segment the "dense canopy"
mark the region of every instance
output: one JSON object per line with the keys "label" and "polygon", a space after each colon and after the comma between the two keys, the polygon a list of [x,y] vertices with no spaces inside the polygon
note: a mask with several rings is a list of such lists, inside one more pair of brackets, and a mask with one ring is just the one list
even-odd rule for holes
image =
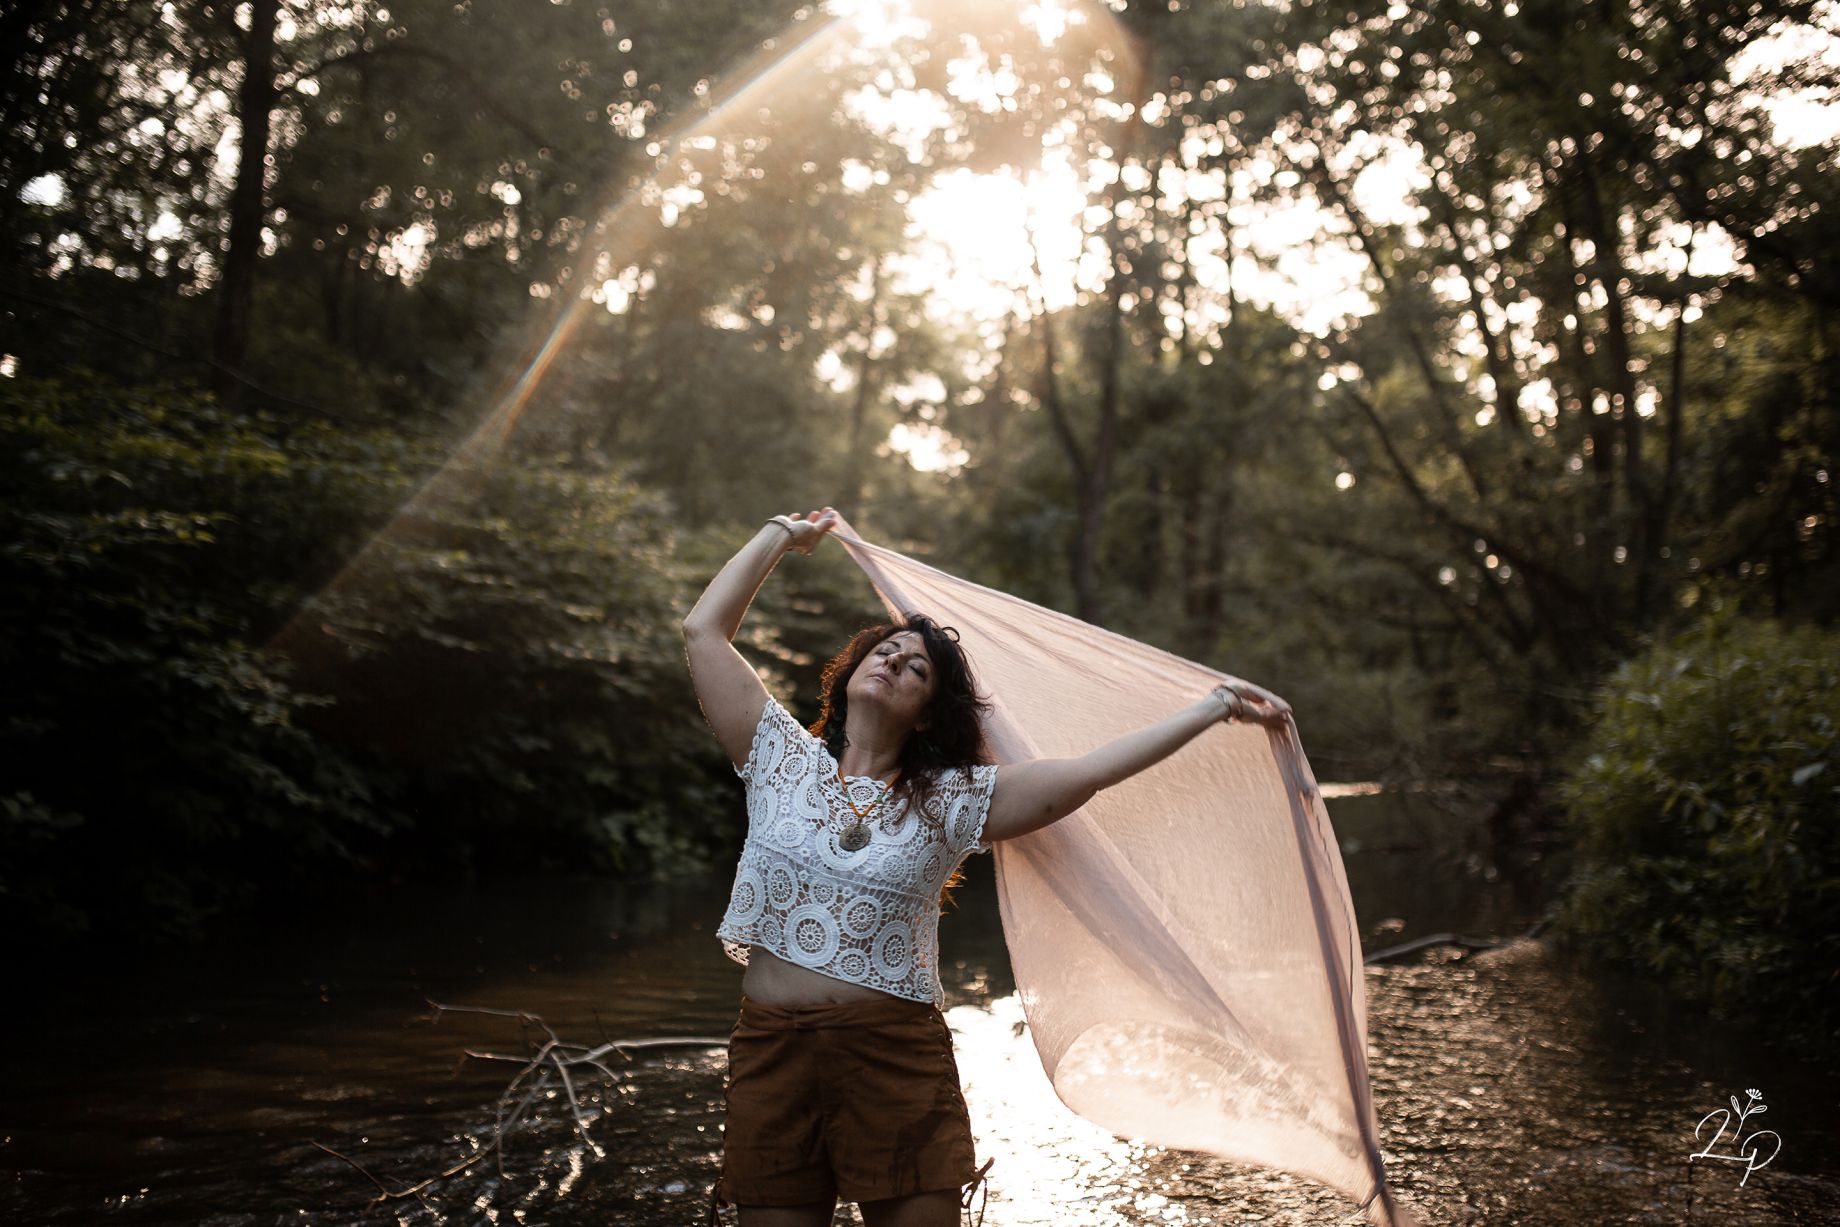
{"label": "dense canopy", "polygon": [[[364,876],[576,866],[635,872],[700,864],[733,846],[732,801],[684,680],[674,626],[705,575],[766,514],[833,502],[866,532],[981,581],[1274,687],[1294,702],[1326,778],[1455,782],[1506,839],[1541,821],[1540,788],[1585,728],[1594,687],[1646,640],[1715,608],[1820,623],[1835,615],[1836,157],[1830,10],[1794,3],[1398,0],[1388,4],[907,0],[493,4],[472,0],[33,0],[0,16],[0,468],[3,472],[0,890],[11,930],[196,930],[216,912]],[[837,557],[786,570],[748,624],[748,651],[779,680],[800,681],[867,611]]]}

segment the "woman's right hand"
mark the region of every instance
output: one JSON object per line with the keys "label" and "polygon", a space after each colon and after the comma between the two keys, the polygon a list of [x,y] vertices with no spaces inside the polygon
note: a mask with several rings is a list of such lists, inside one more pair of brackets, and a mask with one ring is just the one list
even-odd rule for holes
{"label": "woman's right hand", "polygon": [[827,507],[804,514],[781,515],[773,517],[773,521],[785,527],[791,536],[789,547],[808,556],[827,533],[838,524],[840,518],[833,508]]}

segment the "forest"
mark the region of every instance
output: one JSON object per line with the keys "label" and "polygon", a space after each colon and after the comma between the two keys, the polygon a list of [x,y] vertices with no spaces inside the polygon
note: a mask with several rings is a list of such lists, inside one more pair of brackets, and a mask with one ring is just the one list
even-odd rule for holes
{"label": "forest", "polygon": [[[0,17],[0,925],[14,947],[198,942],[243,918],[396,882],[590,871],[614,880],[723,871],[738,848],[740,795],[691,695],[678,624],[719,564],[770,515],[835,504],[860,532],[964,576],[1258,682],[1289,699],[1318,778],[1424,791],[1502,841],[1563,841],[1577,866],[1555,914],[1561,938],[1720,1001],[1823,1027],[1840,1015],[1840,578],[1835,551],[1840,220],[1833,8],[1803,0],[1454,0],[975,4],[967,0],[551,0],[21,0]],[[839,550],[786,561],[744,625],[744,649],[782,693],[809,693],[824,658],[879,610]]]}

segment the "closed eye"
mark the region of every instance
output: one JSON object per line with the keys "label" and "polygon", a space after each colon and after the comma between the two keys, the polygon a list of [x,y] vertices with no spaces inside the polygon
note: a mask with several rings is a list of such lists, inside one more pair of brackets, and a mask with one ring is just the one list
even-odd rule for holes
{"label": "closed eye", "polygon": [[[912,656],[909,660],[910,665],[917,674],[923,678],[928,676],[930,667],[928,662],[922,657]],[[888,657],[894,655],[898,650],[898,645],[889,643],[877,647],[874,654],[878,657]]]}

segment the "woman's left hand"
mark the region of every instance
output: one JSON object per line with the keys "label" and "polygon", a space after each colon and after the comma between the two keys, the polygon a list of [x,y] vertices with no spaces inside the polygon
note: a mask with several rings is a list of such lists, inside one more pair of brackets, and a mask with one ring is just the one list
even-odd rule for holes
{"label": "woman's left hand", "polygon": [[1248,682],[1237,680],[1217,687],[1213,694],[1220,697],[1227,710],[1223,719],[1235,718],[1275,725],[1291,717],[1292,710],[1289,704],[1268,690]]}

